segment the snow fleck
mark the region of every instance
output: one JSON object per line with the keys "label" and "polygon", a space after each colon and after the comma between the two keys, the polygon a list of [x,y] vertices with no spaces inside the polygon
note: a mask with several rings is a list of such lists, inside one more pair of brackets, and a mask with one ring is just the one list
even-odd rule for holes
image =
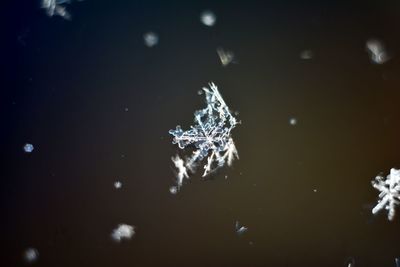
{"label": "snow fleck", "polygon": [[297,124],[297,119],[295,118],[290,118],[289,123],[289,124],[293,126]]}
{"label": "snow fleck", "polygon": [[303,50],[300,54],[300,58],[304,60],[308,60],[312,59],[314,55],[312,51],[310,50]]}
{"label": "snow fleck", "polygon": [[129,110],[128,106],[127,108],[126,106],[124,109],[125,112],[128,112]]}
{"label": "snow fleck", "polygon": [[388,212],[388,220],[393,220],[395,215],[395,206],[400,204],[400,170],[392,168],[389,175],[385,178],[381,176],[377,176],[372,182],[372,186],[376,189],[380,191],[378,203],[372,210],[372,213],[375,214],[381,210],[385,208]]}
{"label": "snow fleck", "polygon": [[371,61],[374,63],[378,64],[382,64],[386,62],[390,59],[385,49],[384,44],[379,40],[375,39],[371,39],[366,42],[366,48],[370,56]]}
{"label": "snow fleck", "polygon": [[30,153],[33,152],[34,148],[34,146],[32,144],[28,143],[26,143],[23,148],[23,149],[26,153]]}
{"label": "snow fleck", "polygon": [[122,188],[122,182],[118,181],[116,181],[114,182],[114,186],[117,190],[118,189]]}
{"label": "snow fleck", "polygon": [[28,263],[32,263],[37,261],[39,256],[39,253],[37,249],[33,248],[29,248],[24,251],[23,256],[24,260]]}
{"label": "snow fleck", "polygon": [[191,156],[184,161],[178,156],[171,158],[178,170],[177,179],[177,184],[178,188],[182,186],[183,177],[189,178],[187,170],[194,173],[200,162],[207,157],[207,162],[203,167],[204,171],[202,176],[204,177],[208,175],[226,164],[231,167],[234,158],[239,158],[237,149],[231,136],[231,131],[239,123],[231,113],[228,107],[219,92],[217,87],[214,83],[210,83],[210,88],[203,88],[205,95],[207,107],[201,110],[197,110],[194,114],[194,120],[195,124],[187,131],[183,131],[180,125],[168,132],[174,137],[172,144],[177,144],[180,149],[184,149],[189,147],[194,149]]}
{"label": "snow fleck", "polygon": [[316,193],[318,192],[317,189],[313,189],[313,192]]}
{"label": "snow fleck", "polygon": [[400,258],[397,258],[395,259],[396,267],[400,267]]}
{"label": "snow fleck", "polygon": [[170,193],[174,195],[178,193],[178,187],[176,186],[171,186],[169,189]]}
{"label": "snow fleck", "polygon": [[124,239],[128,240],[132,238],[135,233],[135,231],[134,226],[129,225],[125,224],[119,224],[118,227],[113,230],[111,234],[112,239],[118,242],[119,242]]}
{"label": "snow fleck", "polygon": [[153,32],[148,32],[143,35],[144,42],[147,47],[152,47],[158,44],[159,40],[158,34],[157,34]]}
{"label": "snow fleck", "polygon": [[221,63],[224,67],[230,64],[230,63],[234,63],[235,57],[233,52],[229,51],[225,51],[224,49],[220,48],[218,48],[217,51],[217,53],[220,59]]}
{"label": "snow fleck", "polygon": [[41,7],[46,10],[47,15],[50,17],[57,15],[67,20],[71,20],[71,16],[64,5],[70,3],[70,1],[68,0],[42,0],[41,3]]}
{"label": "snow fleck", "polygon": [[200,16],[200,19],[203,24],[210,27],[214,25],[216,22],[216,15],[211,11],[207,10],[203,12],[202,12]]}
{"label": "snow fleck", "polygon": [[238,235],[242,235],[243,233],[247,232],[248,228],[245,226],[241,226],[239,223],[239,221],[236,221],[235,224],[235,228],[236,232]]}

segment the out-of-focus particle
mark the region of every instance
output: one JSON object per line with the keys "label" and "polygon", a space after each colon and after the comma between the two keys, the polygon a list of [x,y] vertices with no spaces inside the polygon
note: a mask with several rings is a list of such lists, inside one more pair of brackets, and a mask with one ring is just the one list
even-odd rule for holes
{"label": "out-of-focus particle", "polygon": [[208,10],[204,11],[203,11],[200,16],[200,19],[203,24],[210,27],[214,25],[215,25],[216,21],[216,16],[212,11]]}
{"label": "out-of-focus particle", "polygon": [[23,149],[26,153],[30,153],[34,150],[34,146],[32,144],[28,143],[24,145]]}
{"label": "out-of-focus particle", "polygon": [[308,60],[312,59],[314,55],[312,51],[310,50],[303,50],[300,54],[300,58],[304,60]]}
{"label": "out-of-focus particle", "polygon": [[317,189],[313,189],[313,192],[316,193],[317,191]]}
{"label": "out-of-focus particle", "polygon": [[366,42],[366,48],[368,53],[369,53],[371,61],[376,64],[382,64],[388,61],[390,58],[385,49],[385,47],[382,41],[375,39],[371,39]]}
{"label": "out-of-focus particle", "polygon": [[29,248],[25,250],[23,254],[24,261],[26,261],[28,263],[33,263],[37,261],[39,256],[38,250],[34,248]]}
{"label": "out-of-focus particle", "polygon": [[289,124],[293,126],[297,124],[297,119],[295,118],[290,118],[289,123]]}
{"label": "out-of-focus particle", "polygon": [[170,193],[174,195],[178,193],[178,187],[176,186],[171,186],[169,189]]}
{"label": "out-of-focus particle", "polygon": [[234,61],[235,57],[233,52],[224,50],[225,49],[219,48],[217,49],[217,53],[220,59],[221,63],[224,67],[230,64],[230,63],[234,63]]}
{"label": "out-of-focus particle", "polygon": [[396,267],[400,267],[400,258],[397,258],[395,259]]}
{"label": "out-of-focus particle", "polygon": [[132,238],[135,233],[135,231],[134,226],[129,225],[125,224],[120,224],[112,231],[111,235],[112,239],[118,242],[121,242],[123,239],[128,240]]}
{"label": "out-of-focus particle", "polygon": [[147,47],[152,47],[158,44],[159,40],[158,34],[157,34],[153,32],[148,32],[143,35],[144,42]]}
{"label": "out-of-focus particle", "polygon": [[355,261],[353,257],[351,257],[347,259],[346,262],[345,266],[348,267],[355,267]]}
{"label": "out-of-focus particle", "polygon": [[244,226],[241,226],[237,220],[235,223],[235,228],[236,232],[238,235],[242,235],[243,233],[247,232],[248,228]]}
{"label": "out-of-focus particle", "polygon": [[127,108],[126,106],[124,109],[125,112],[128,112],[129,110],[128,106]]}
{"label": "out-of-focus particle", "polygon": [[42,0],[41,3],[41,7],[46,10],[47,15],[50,17],[57,15],[67,20],[71,20],[71,16],[70,14],[66,9],[64,5],[68,4],[72,1],[70,0]]}
{"label": "out-of-focus particle", "polygon": [[122,182],[118,181],[116,181],[114,182],[114,186],[117,190],[118,189],[122,188]]}

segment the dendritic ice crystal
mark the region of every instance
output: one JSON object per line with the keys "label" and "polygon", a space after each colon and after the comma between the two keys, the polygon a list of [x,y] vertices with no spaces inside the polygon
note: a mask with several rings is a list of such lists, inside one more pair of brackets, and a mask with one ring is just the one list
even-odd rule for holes
{"label": "dendritic ice crystal", "polygon": [[173,136],[173,144],[177,144],[180,149],[193,148],[191,156],[183,159],[178,155],[172,158],[174,164],[178,171],[177,176],[177,188],[179,189],[182,185],[184,178],[189,178],[188,171],[194,173],[201,162],[206,158],[206,162],[203,168],[203,178],[217,169],[225,165],[231,166],[234,159],[239,158],[237,150],[231,135],[231,131],[240,122],[233,116],[214,83],[210,83],[208,88],[203,88],[205,95],[207,106],[203,109],[195,111],[194,116],[194,125],[190,126],[190,130],[183,131],[180,125],[168,132]]}
{"label": "dendritic ice crystal", "polygon": [[373,187],[380,191],[378,203],[372,210],[372,213],[375,214],[381,210],[385,208],[388,212],[388,219],[393,221],[395,214],[395,207],[400,204],[400,170],[392,168],[389,175],[385,178],[381,176],[377,176],[372,182]]}

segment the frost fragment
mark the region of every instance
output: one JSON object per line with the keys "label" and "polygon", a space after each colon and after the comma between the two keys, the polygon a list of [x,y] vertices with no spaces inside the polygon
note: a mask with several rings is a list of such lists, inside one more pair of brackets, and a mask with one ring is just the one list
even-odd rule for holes
{"label": "frost fragment", "polygon": [[229,51],[225,51],[224,49],[220,48],[218,48],[217,51],[217,53],[220,59],[221,63],[224,67],[230,64],[230,63],[234,63],[235,57],[233,52]]}
{"label": "frost fragment", "polygon": [[372,210],[372,213],[375,214],[381,210],[385,208],[388,212],[388,220],[393,220],[395,215],[395,206],[400,204],[400,170],[392,168],[389,175],[385,178],[381,176],[377,176],[372,182],[372,186],[376,189],[380,191],[378,203]]}
{"label": "frost fragment", "polygon": [[176,186],[171,186],[169,189],[170,193],[175,195],[176,194],[178,193],[178,187]]}
{"label": "frost fragment", "polygon": [[114,182],[114,186],[117,190],[118,189],[122,188],[122,182],[118,181],[116,181]]}
{"label": "frost fragment", "polygon": [[371,39],[366,42],[366,48],[370,56],[371,61],[374,63],[378,64],[382,64],[386,62],[390,59],[385,49],[384,44],[380,41],[376,39]]}
{"label": "frost fragment", "polygon": [[235,228],[236,232],[238,235],[242,235],[243,233],[247,232],[248,228],[244,226],[241,226],[239,223],[239,221],[236,221],[235,224]]}
{"label": "frost fragment", "polygon": [[295,118],[290,118],[289,122],[291,126],[292,125],[293,126],[297,124],[297,119]]}
{"label": "frost fragment", "polygon": [[29,248],[24,251],[23,256],[24,260],[28,263],[32,263],[37,261],[39,256],[39,253],[37,249],[33,248]]}
{"label": "frost fragment", "polygon": [[228,107],[219,92],[217,87],[214,83],[210,83],[210,88],[203,88],[205,95],[207,106],[201,110],[197,110],[194,114],[194,125],[190,126],[190,130],[183,131],[179,125],[168,132],[173,136],[173,144],[177,144],[180,149],[193,148],[192,155],[184,161],[178,156],[171,158],[178,170],[177,179],[178,190],[182,185],[183,178],[189,178],[187,170],[194,173],[198,165],[207,157],[206,163],[203,167],[204,171],[202,176],[204,177],[208,175],[226,164],[230,167],[234,159],[239,157],[237,149],[231,136],[231,131],[239,123],[231,113]]}
{"label": "frost fragment", "polygon": [[30,153],[33,152],[34,148],[34,146],[32,144],[28,143],[26,143],[23,148],[23,149],[26,153]]}
{"label": "frost fragment", "polygon": [[111,234],[112,239],[113,239],[118,242],[119,242],[124,239],[128,240],[132,238],[135,233],[134,226],[129,225],[125,224],[119,224],[118,227],[113,230]]}
{"label": "frost fragment", "polygon": [[69,4],[73,1],[71,0],[42,0],[41,3],[41,7],[46,10],[47,16],[52,17],[56,15],[68,20],[72,19],[70,14],[66,9],[65,4]]}
{"label": "frost fragment", "polygon": [[300,53],[300,58],[304,60],[308,60],[312,59],[314,55],[312,51],[310,50],[305,50]]}
{"label": "frost fragment", "polygon": [[143,35],[144,42],[147,47],[152,47],[158,44],[159,40],[159,38],[157,34],[153,32],[148,32]]}
{"label": "frost fragment", "polygon": [[211,11],[207,10],[203,12],[202,12],[200,16],[200,19],[203,24],[210,27],[214,25],[216,22],[216,15]]}

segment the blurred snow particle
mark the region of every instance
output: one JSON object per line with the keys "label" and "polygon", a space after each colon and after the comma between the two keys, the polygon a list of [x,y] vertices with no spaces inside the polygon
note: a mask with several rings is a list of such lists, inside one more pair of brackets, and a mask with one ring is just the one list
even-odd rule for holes
{"label": "blurred snow particle", "polygon": [[387,177],[377,176],[372,182],[372,186],[376,189],[380,191],[378,203],[372,210],[372,213],[375,214],[381,210],[384,209],[388,211],[388,220],[393,220],[395,215],[395,207],[400,204],[400,170],[392,168],[389,175],[385,176]]}
{"label": "blurred snow particle", "polygon": [[115,241],[119,242],[123,239],[127,239],[128,240],[132,238],[135,233],[134,226],[132,226],[125,224],[119,224],[117,228],[113,230],[111,236]]}
{"label": "blurred snow particle", "polygon": [[344,266],[349,267],[355,267],[355,262],[354,258],[351,257],[346,260],[346,265]]}
{"label": "blurred snow particle", "polygon": [[233,52],[229,51],[225,51],[224,49],[220,48],[218,48],[217,51],[217,53],[219,57],[221,62],[224,67],[230,64],[231,63],[233,63],[235,58]]}
{"label": "blurred snow particle", "polygon": [[175,195],[176,194],[178,193],[178,187],[176,186],[171,186],[169,189],[170,193]]}
{"label": "blurred snow particle", "polygon": [[297,119],[295,118],[290,118],[289,122],[291,126],[292,125],[293,126],[297,124]]}
{"label": "blurred snow particle", "polygon": [[67,20],[69,20],[71,19],[71,15],[69,13],[66,9],[64,5],[65,4],[67,4],[71,2],[70,0],[42,0],[41,3],[41,7],[46,10],[47,15],[50,17],[57,15]]}
{"label": "blurred snow particle", "polygon": [[400,258],[397,258],[395,259],[396,267],[400,267]]}
{"label": "blurred snow particle", "polygon": [[23,149],[26,153],[30,153],[34,150],[34,146],[31,144],[28,143],[24,145]]}
{"label": "blurred snow particle", "polygon": [[390,59],[386,51],[385,50],[384,44],[380,41],[376,39],[371,39],[366,42],[366,48],[370,56],[371,61],[374,63],[378,64],[382,64],[389,60]]}
{"label": "blurred snow particle", "polygon": [[118,189],[122,188],[122,183],[120,181],[116,181],[115,183],[114,181],[114,186],[117,190]]}
{"label": "blurred snow particle", "polygon": [[313,189],[313,192],[316,193],[317,191],[317,189]]}
{"label": "blurred snow particle", "polygon": [[158,44],[159,40],[159,38],[157,34],[153,32],[148,32],[143,35],[144,42],[147,47],[152,47]]}
{"label": "blurred snow particle", "polygon": [[300,53],[300,58],[304,60],[308,60],[312,59],[314,55],[312,51],[310,50],[305,50]]}
{"label": "blurred snow particle", "polygon": [[248,228],[244,226],[240,226],[239,222],[237,220],[235,223],[235,228],[236,232],[238,235],[242,235],[243,233],[247,232]]}
{"label": "blurred snow particle", "polygon": [[203,12],[202,11],[200,18],[202,23],[207,26],[211,27],[212,26],[216,23],[216,15],[211,11],[207,10]]}
{"label": "blurred snow particle", "polygon": [[37,249],[33,248],[29,248],[24,251],[23,256],[24,260],[28,263],[32,263],[38,260],[39,254]]}
{"label": "blurred snow particle", "polygon": [[181,187],[183,182],[183,178],[189,178],[186,167],[184,165],[184,161],[178,156],[180,155],[176,155],[176,156],[171,158],[175,166],[178,170],[177,179],[177,186],[180,187]]}

